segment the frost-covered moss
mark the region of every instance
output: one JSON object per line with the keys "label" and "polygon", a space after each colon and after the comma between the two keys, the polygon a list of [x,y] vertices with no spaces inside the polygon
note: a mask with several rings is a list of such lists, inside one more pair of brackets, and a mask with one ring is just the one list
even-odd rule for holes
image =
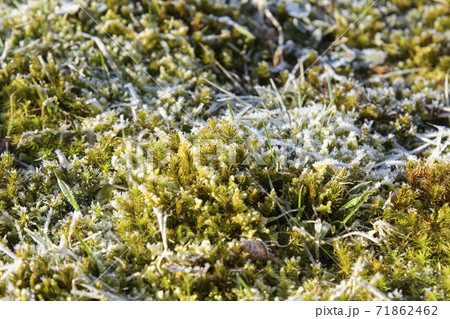
{"label": "frost-covered moss", "polygon": [[0,49],[0,298],[7,300],[88,300],[371,300],[375,299],[440,300],[449,299],[449,145],[448,98],[443,90],[449,65],[448,5],[443,2],[384,1],[372,7],[365,1],[170,1],[113,1],[80,1],[85,11],[70,2],[50,1],[0,2]]}

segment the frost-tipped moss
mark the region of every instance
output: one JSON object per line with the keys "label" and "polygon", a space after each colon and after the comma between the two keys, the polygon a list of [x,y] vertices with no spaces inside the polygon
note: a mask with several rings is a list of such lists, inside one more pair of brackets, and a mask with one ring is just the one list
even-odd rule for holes
{"label": "frost-tipped moss", "polygon": [[[347,1],[334,1],[336,7],[322,7],[314,1],[298,1],[298,6],[275,2],[265,8],[246,1],[152,1],[107,0],[82,3],[100,25],[75,6],[65,7],[58,1],[0,2],[0,41],[0,298],[7,300],[321,300],[443,300],[449,298],[449,125],[444,84],[448,66],[448,7],[441,2],[387,1],[371,7]],[[346,30],[344,41],[333,42]],[[333,48],[322,54],[333,43]]]}

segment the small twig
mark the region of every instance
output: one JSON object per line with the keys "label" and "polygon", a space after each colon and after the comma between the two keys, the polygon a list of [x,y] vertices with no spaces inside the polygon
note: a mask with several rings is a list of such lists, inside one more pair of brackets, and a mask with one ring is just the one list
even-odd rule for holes
{"label": "small twig", "polygon": [[271,77],[270,82],[274,90],[280,105],[283,111],[287,116],[291,126],[292,126],[292,122],[290,114],[289,114],[285,105],[283,101],[282,100],[281,95],[280,95],[272,78]]}
{"label": "small twig", "polygon": [[170,216],[163,213],[157,208],[155,208],[154,211],[157,217],[158,224],[160,231],[162,239],[163,245],[163,252],[159,259],[157,265],[157,267],[160,271],[160,266],[163,259],[165,258],[169,260],[170,263],[170,260],[168,256],[169,254],[169,250],[167,242],[167,226],[166,228],[167,218]]}
{"label": "small twig", "polygon": [[205,78],[202,79],[202,80],[214,87],[220,91],[230,96],[231,98],[248,107],[248,106],[252,107],[251,105],[240,98],[227,90],[222,88],[221,87]]}
{"label": "small twig", "polygon": [[272,14],[268,8],[264,8],[264,13],[266,16],[278,30],[278,46],[276,50],[273,58],[273,62],[274,66],[278,65],[279,63],[283,62],[283,50],[284,38],[282,26],[280,24],[275,18]]}
{"label": "small twig", "polygon": [[12,38],[10,38],[5,42],[5,46],[2,53],[0,57],[0,64],[2,64],[4,60],[5,60],[9,50],[11,49],[13,41]]}
{"label": "small twig", "polygon": [[348,233],[344,235],[335,237],[330,239],[324,242],[329,243],[336,241],[349,237],[354,236],[358,236],[363,237],[377,244],[381,243],[381,239],[374,238],[372,234],[356,231],[354,232]]}
{"label": "small twig", "polygon": [[373,76],[367,80],[356,86],[356,87],[360,87],[365,85],[369,83],[375,82],[381,79],[389,78],[390,77],[399,75],[403,75],[416,72],[422,69],[420,68],[412,68],[414,69],[404,70],[400,70],[387,73]]}
{"label": "small twig", "polygon": [[249,57],[248,57],[240,50],[233,44],[230,42],[228,42],[227,45],[228,47],[237,53],[241,55],[242,55],[242,56],[246,62],[250,62],[251,61]]}
{"label": "small twig", "polygon": [[231,74],[215,59],[214,58],[214,63],[225,75],[228,78],[232,81],[235,86],[240,86],[240,83],[237,82],[235,78],[233,78]]}

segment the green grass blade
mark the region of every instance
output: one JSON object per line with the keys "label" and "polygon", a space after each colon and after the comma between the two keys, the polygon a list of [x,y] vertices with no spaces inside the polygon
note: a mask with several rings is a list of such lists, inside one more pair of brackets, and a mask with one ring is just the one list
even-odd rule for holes
{"label": "green grass blade", "polygon": [[190,284],[190,279],[189,275],[186,275],[185,278],[186,287],[188,299],[191,300]]}
{"label": "green grass blade", "polygon": [[361,206],[367,200],[370,195],[377,187],[373,188],[373,189],[369,188],[366,190],[359,196],[353,199],[346,204],[337,211],[337,213],[344,210],[349,208],[354,207],[352,211],[348,214],[342,222],[339,228],[340,230],[357,211]]}
{"label": "green grass blade", "polygon": [[80,209],[76,201],[75,200],[73,195],[68,185],[63,181],[62,181],[56,173],[54,170],[54,173],[57,179],[58,183],[59,186],[64,195],[69,201],[76,211],[80,211]]}
{"label": "green grass blade", "polygon": [[371,181],[367,181],[369,182],[365,182],[357,185],[350,189],[347,193],[348,194],[354,191],[359,188],[369,184],[373,182]]}
{"label": "green grass blade", "polygon": [[242,289],[242,285],[239,285],[239,295],[241,299],[245,296],[244,295]]}
{"label": "green grass blade", "polygon": [[355,206],[360,200],[360,196],[358,196],[349,201],[338,209],[336,212],[338,215],[341,212],[351,208]]}
{"label": "green grass blade", "polygon": [[149,14],[148,20],[149,26],[151,29],[152,25],[152,12],[150,4],[148,7],[148,16]]}
{"label": "green grass blade", "polygon": [[98,50],[100,55],[101,63],[104,75],[108,81],[110,81],[110,77],[108,68],[103,55],[101,51],[99,50]]}
{"label": "green grass blade", "polygon": [[161,14],[161,10],[159,5],[158,0],[152,0],[152,3],[156,13],[159,16]]}
{"label": "green grass blade", "polygon": [[[341,207],[336,211],[337,214],[341,212],[351,208],[358,204],[361,199],[369,192],[372,190],[369,188],[360,195],[361,196],[356,197],[349,201]],[[372,182],[370,181],[368,182],[367,182],[357,185],[348,191],[349,194],[351,192],[370,183]]]}
{"label": "green grass blade", "polygon": [[327,71],[327,80],[328,90],[330,101],[330,105],[332,104],[334,99],[332,91],[331,82],[331,81],[328,68],[326,69]]}
{"label": "green grass blade", "polygon": [[90,248],[89,247],[81,237],[76,230],[74,233],[76,237],[88,255],[97,265],[102,272],[103,270],[103,264],[98,261],[93,254]]}
{"label": "green grass blade", "polygon": [[45,100],[45,98],[44,98],[42,93],[37,83],[34,79],[35,78],[31,78],[34,84],[36,90],[41,101],[42,102],[46,101]]}
{"label": "green grass blade", "polygon": [[238,279],[242,285],[243,287],[244,285],[244,287],[251,297],[254,297],[253,293],[252,293],[250,288],[249,287],[242,278],[238,275],[237,274]]}
{"label": "green grass blade", "polygon": [[234,114],[228,101],[227,99],[226,101],[228,108],[229,111],[233,120],[234,122],[235,120]]}

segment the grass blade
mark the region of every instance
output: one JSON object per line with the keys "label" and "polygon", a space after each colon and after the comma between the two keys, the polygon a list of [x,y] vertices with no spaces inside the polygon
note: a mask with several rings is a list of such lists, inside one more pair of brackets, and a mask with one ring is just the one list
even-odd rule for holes
{"label": "grass blade", "polygon": [[155,9],[156,14],[159,16],[161,15],[161,10],[159,4],[157,0],[152,0],[152,4],[154,9]]}
{"label": "grass blade", "polygon": [[339,228],[340,230],[356,212],[361,206],[368,198],[378,187],[371,188],[369,188],[366,190],[359,196],[351,200],[339,209],[337,212],[338,213],[347,209],[354,207],[352,210],[345,218],[341,223],[341,224]]}
{"label": "grass blade", "polygon": [[110,77],[108,68],[105,61],[103,54],[100,50],[98,50],[100,54],[101,63],[103,71],[105,77],[108,81],[108,82],[110,81]]}
{"label": "grass blade", "polygon": [[59,186],[64,195],[69,201],[76,211],[80,211],[79,207],[68,185],[63,181],[62,181],[56,173],[54,170],[54,173],[57,179],[58,183]]}
{"label": "grass blade", "polygon": [[35,78],[31,78],[34,84],[36,90],[41,101],[42,102],[46,101],[45,100],[45,98],[44,98],[42,93],[37,83],[34,79]]}
{"label": "grass blade", "polygon": [[235,119],[234,114],[228,101],[227,99],[226,101],[227,105],[230,113],[234,123]]}
{"label": "grass blade", "polygon": [[[356,197],[349,201],[341,207],[336,211],[337,214],[343,211],[351,208],[358,204],[361,199],[369,192],[370,192],[370,188],[367,189],[367,190],[363,192],[360,196]],[[352,188],[348,193],[349,193],[357,189],[370,183],[372,182],[370,181],[358,185]]]}
{"label": "grass blade", "polygon": [[253,293],[252,293],[250,288],[249,287],[242,278],[238,275],[237,274],[238,279],[242,285],[243,287],[244,285],[244,287],[251,297],[254,297]]}
{"label": "grass blade", "polygon": [[28,229],[29,228],[24,228],[25,232],[27,232],[30,237],[38,244],[45,248],[46,249],[50,248],[49,247],[48,243],[42,238],[35,233]]}
{"label": "grass blade", "polygon": [[190,284],[190,279],[189,275],[186,275],[185,278],[186,289],[187,295],[189,300],[191,300]]}
{"label": "grass blade", "polygon": [[372,181],[367,181],[369,182],[365,182],[357,185],[350,189],[347,193],[347,195],[352,192],[359,188],[368,184],[372,183]]}
{"label": "grass blade", "polygon": [[100,271],[104,271],[104,267],[103,264],[96,259],[88,245],[85,242],[78,233],[76,230],[74,233],[77,239],[80,243],[86,252],[92,260],[96,263],[100,270]]}
{"label": "grass blade", "polygon": [[327,81],[329,97],[330,101],[330,105],[332,104],[334,99],[332,91],[331,81],[329,73],[329,69],[327,67],[326,69]]}
{"label": "grass blade", "polygon": [[445,78],[445,85],[444,92],[446,104],[447,107],[450,107],[449,94],[449,76],[450,70],[448,71],[447,72]]}
{"label": "grass blade", "polygon": [[336,211],[337,214],[341,212],[351,208],[355,206],[360,200],[360,196],[358,196],[349,201],[341,207]]}
{"label": "grass blade", "polygon": [[149,14],[148,19],[149,26],[151,29],[152,25],[152,12],[150,4],[148,7],[148,16]]}

